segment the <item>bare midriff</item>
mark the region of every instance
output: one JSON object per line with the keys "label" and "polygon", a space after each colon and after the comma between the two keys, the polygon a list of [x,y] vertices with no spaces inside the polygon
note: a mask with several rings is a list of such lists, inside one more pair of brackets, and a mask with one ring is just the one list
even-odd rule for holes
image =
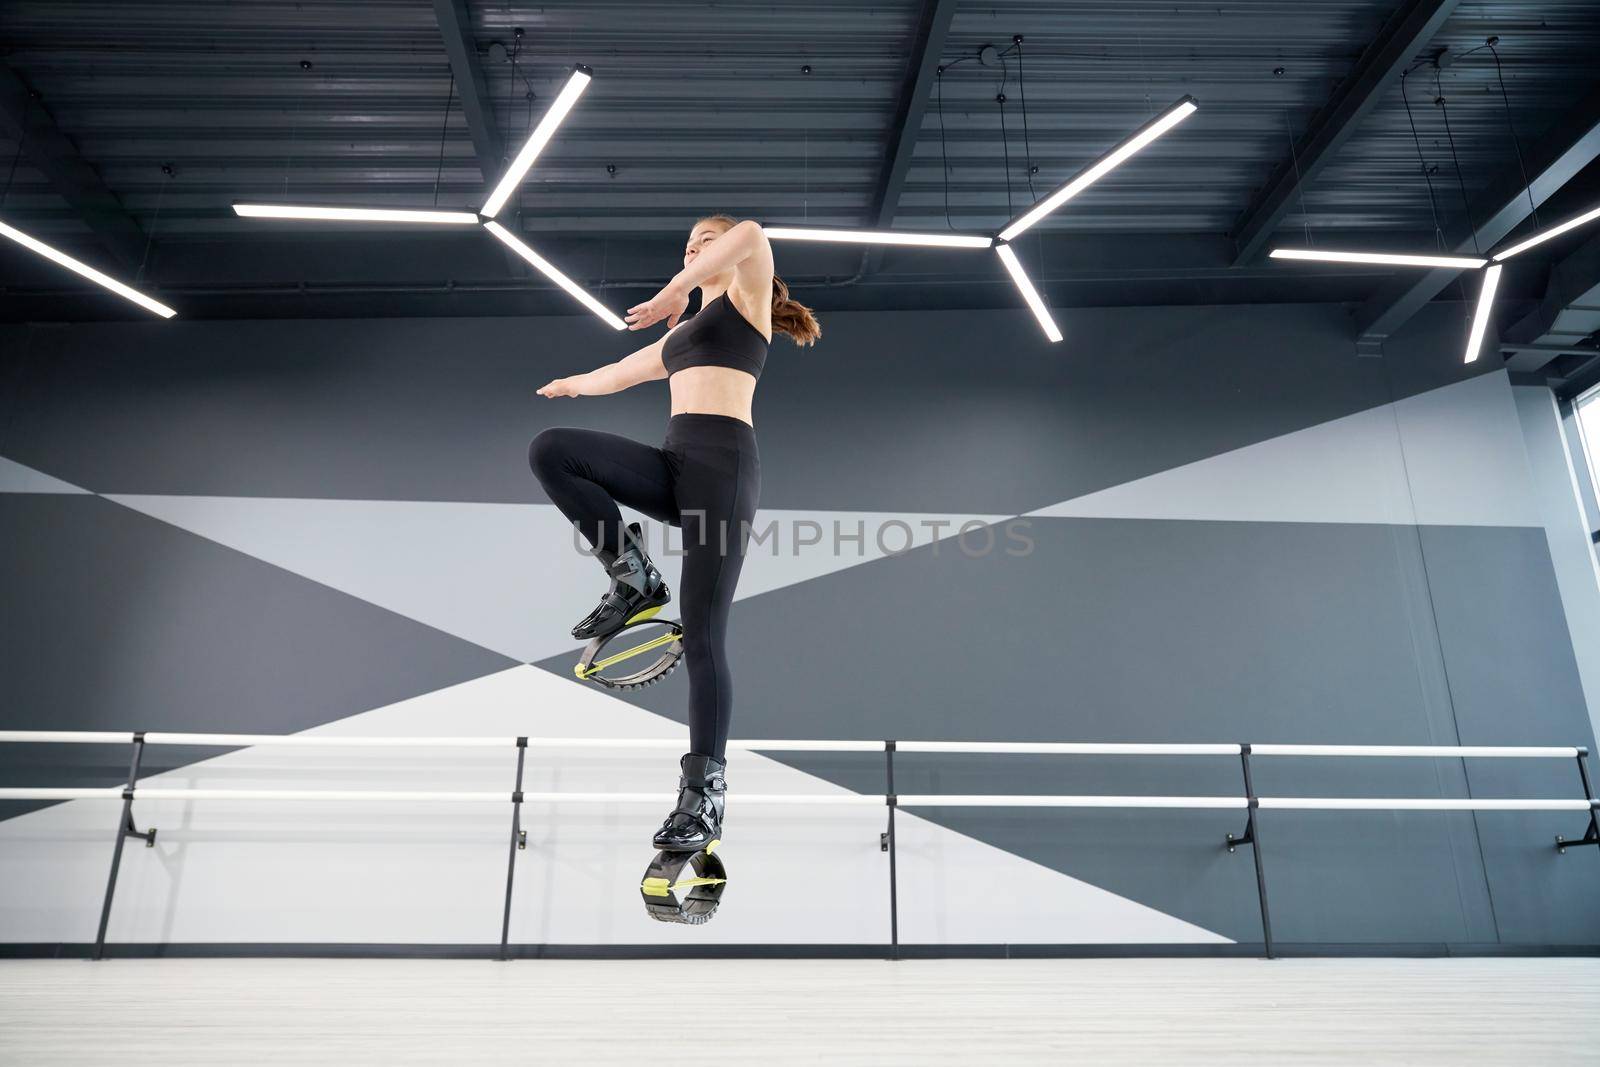
{"label": "bare midriff", "polygon": [[695,366],[682,369],[670,376],[671,414],[700,413],[721,415],[737,418],[753,426],[752,405],[757,379],[748,372],[728,367],[712,366]]}

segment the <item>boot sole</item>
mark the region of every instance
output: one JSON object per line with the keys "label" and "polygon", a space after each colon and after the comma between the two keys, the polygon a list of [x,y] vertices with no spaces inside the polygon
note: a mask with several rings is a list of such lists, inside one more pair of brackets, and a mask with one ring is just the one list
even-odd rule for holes
{"label": "boot sole", "polygon": [[722,839],[717,838],[703,846],[668,846],[653,842],[654,846],[659,851],[673,853],[695,853],[704,852],[708,854],[714,853],[719,847]]}
{"label": "boot sole", "polygon": [[670,597],[661,603],[645,609],[628,618],[612,629],[603,632],[587,633],[580,633],[574,630],[571,635],[578,640],[591,640],[609,638],[627,626],[640,621],[651,619],[671,603]]}

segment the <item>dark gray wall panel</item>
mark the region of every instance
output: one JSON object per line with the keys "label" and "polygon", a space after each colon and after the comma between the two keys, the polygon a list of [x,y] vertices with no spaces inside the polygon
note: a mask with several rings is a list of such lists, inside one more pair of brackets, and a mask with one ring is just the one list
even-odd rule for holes
{"label": "dark gray wall panel", "polygon": [[[1079,309],[1063,315],[1068,341],[1050,346],[1022,312],[833,313],[825,316],[825,340],[810,350],[777,341],[754,406],[764,459],[763,507],[1018,513],[1384,403],[1392,397],[1383,361],[1354,359],[1346,313],[1335,305],[1217,308]],[[506,501],[544,500],[526,465],[526,443],[540,428],[562,424],[597,427],[658,444],[669,413],[666,385],[657,381],[608,397],[545,399],[533,392],[547,380],[607,363],[650,339],[609,334],[587,318],[273,321],[86,324],[40,328],[32,353],[23,353],[28,328],[0,329],[6,358],[28,361],[26,385],[0,454],[98,492]],[[1420,330],[1407,356],[1407,391],[1416,393],[1479,371],[1461,367],[1439,331]]]}
{"label": "dark gray wall panel", "polygon": [[[1036,546],[1030,556],[969,558],[949,544],[926,548],[739,602],[731,635],[740,735],[862,738],[1379,743],[1454,744],[1458,741],[1437,659],[1417,533],[1408,527],[1034,518],[1027,529]],[[1269,882],[1285,941],[1494,941],[1495,926],[1472,817],[1429,813],[1273,813],[1264,816]],[[929,818],[1239,940],[1260,936],[1248,856],[1221,851],[1222,836],[1240,820],[1206,813],[928,810]],[[1051,792],[1240,794],[1240,773],[1235,760],[904,756],[896,764],[902,792]],[[1469,796],[1459,760],[1257,760],[1258,789],[1263,795]],[[1446,528],[1482,570],[1538,568],[1527,547],[1542,531]],[[878,757],[793,754],[791,764],[862,791],[881,791],[884,771]],[[1494,669],[1508,679],[1548,671],[1554,693],[1570,695],[1576,669],[1517,645],[1493,652]],[[1583,707],[1566,699],[1537,738],[1509,725],[1482,743],[1571,743],[1588,736]],[[1500,625],[1546,626],[1553,601],[1536,583],[1524,597],[1498,606]],[[684,695],[658,685],[635,702],[680,718]],[[1527,770],[1549,788],[1570,770],[1542,763]],[[1567,940],[1552,928],[1536,940]]]}
{"label": "dark gray wall panel", "polygon": [[[0,633],[0,678],[4,678],[0,729],[129,730],[290,733],[503,669],[515,661],[94,496],[0,494]],[[129,747],[0,745],[0,781],[15,786],[113,785],[126,780]],[[154,746],[143,763],[146,774],[186,765],[221,750]],[[40,806],[29,802],[0,802],[0,819]]]}

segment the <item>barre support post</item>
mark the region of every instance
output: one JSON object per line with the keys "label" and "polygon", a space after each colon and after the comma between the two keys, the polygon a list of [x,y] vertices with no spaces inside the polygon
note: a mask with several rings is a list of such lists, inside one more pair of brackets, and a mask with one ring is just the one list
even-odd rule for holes
{"label": "barre support post", "polygon": [[1600,800],[1596,799],[1586,765],[1587,748],[1581,746],[1577,749],[1576,760],[1584,797],[1589,802],[1589,818],[1584,837],[1571,841],[1557,834],[1555,840],[1558,853],[1565,854],[1567,847],[1593,845],[1600,846]]}
{"label": "barre support post", "polygon": [[92,959],[98,961],[104,959],[107,930],[125,840],[130,836],[141,837],[149,848],[154,846],[156,832],[154,828],[144,832],[138,831],[132,817],[132,807],[146,735],[141,731],[133,734],[133,747],[127,783],[122,794],[122,805],[109,874],[96,936]]}
{"label": "barre support post", "polygon": [[512,818],[506,877],[505,898],[498,960],[509,961],[508,944],[516,854],[519,849],[525,848],[525,833],[520,826],[520,808],[523,798],[522,792],[525,758],[528,742],[527,736],[520,736],[516,739],[517,753],[517,762],[514,789],[512,795]]}
{"label": "barre support post", "polygon": [[897,743],[893,740],[885,740],[884,745],[886,760],[886,783],[887,831],[881,836],[880,847],[889,854],[889,877],[891,929],[890,960],[899,960],[897,885],[897,852],[895,832],[895,814],[897,799],[894,781],[894,755]]}
{"label": "barre support post", "polygon": [[1257,822],[1257,814],[1260,802],[1254,790],[1250,764],[1251,745],[1247,743],[1240,745],[1240,755],[1247,806],[1247,821],[1243,835],[1237,837],[1230,832],[1226,837],[1226,847],[1231,854],[1239,844],[1251,844],[1255,872],[1264,941],[1265,956],[1269,959],[1275,958],[1274,954],[1268,902]]}

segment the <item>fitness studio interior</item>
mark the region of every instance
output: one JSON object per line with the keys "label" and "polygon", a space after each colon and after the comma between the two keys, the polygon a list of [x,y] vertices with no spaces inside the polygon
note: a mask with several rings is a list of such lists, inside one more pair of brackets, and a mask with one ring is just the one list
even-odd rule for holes
{"label": "fitness studio interior", "polygon": [[0,1063],[637,1063],[662,1054],[751,1063],[1597,1064],[1600,1053],[1600,758],[1600,0],[806,0],[0,0]]}

